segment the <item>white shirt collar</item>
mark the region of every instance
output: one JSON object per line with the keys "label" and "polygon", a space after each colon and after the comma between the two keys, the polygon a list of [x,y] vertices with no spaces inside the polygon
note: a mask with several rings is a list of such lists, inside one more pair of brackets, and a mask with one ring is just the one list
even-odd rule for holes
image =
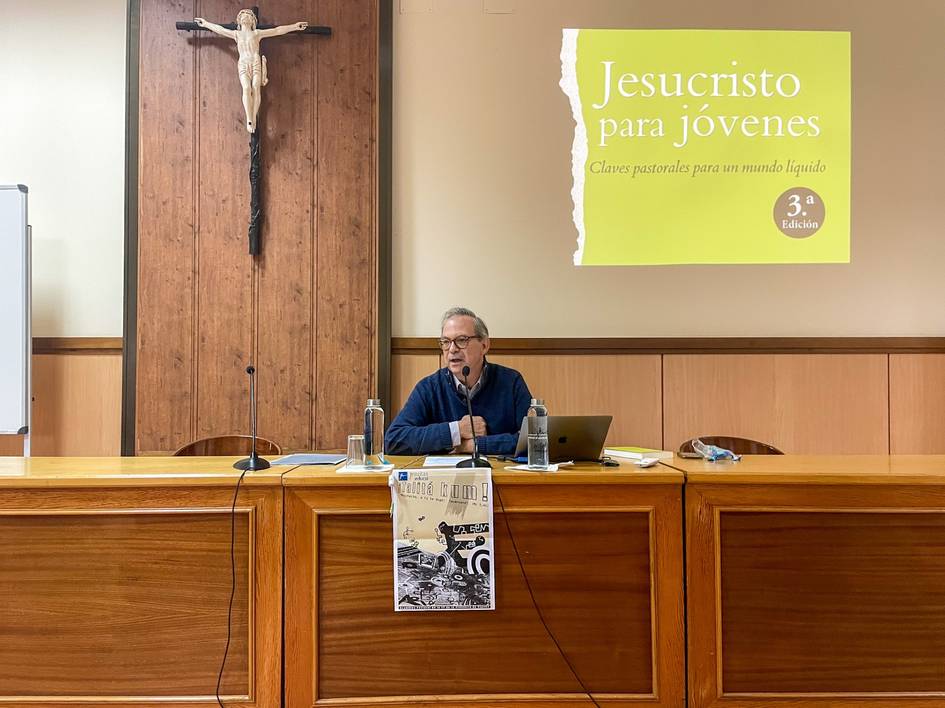
{"label": "white shirt collar", "polygon": [[[488,363],[484,363],[483,369],[477,382],[472,387],[468,394],[470,399],[474,397],[481,389],[487,376]],[[453,374],[452,376],[454,384],[459,392],[465,396],[466,394],[466,388],[460,379]]]}

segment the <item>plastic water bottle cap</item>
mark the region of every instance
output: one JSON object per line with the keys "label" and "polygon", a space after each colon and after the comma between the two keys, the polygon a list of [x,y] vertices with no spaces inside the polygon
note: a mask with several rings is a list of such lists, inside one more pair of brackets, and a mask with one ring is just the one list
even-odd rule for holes
{"label": "plastic water bottle cap", "polygon": [[532,398],[531,400],[531,404],[532,406],[537,405],[544,405],[544,400],[542,399]]}
{"label": "plastic water bottle cap", "polygon": [[367,405],[370,407],[380,407],[380,399],[368,399]]}

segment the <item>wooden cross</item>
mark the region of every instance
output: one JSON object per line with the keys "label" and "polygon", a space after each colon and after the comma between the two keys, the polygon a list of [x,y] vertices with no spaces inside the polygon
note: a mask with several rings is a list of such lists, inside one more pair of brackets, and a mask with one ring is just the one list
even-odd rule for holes
{"label": "wooden cross", "polygon": [[251,199],[249,229],[249,253],[254,256],[260,254],[260,233],[261,217],[260,192],[260,150],[257,118],[261,100],[261,89],[268,81],[268,69],[266,59],[260,50],[260,42],[265,39],[295,32],[306,34],[331,36],[331,28],[323,26],[310,26],[305,22],[279,26],[266,24],[258,24],[258,7],[239,11],[235,23],[219,25],[197,17],[193,22],[176,22],[176,29],[188,31],[208,31],[235,40],[238,50],[238,70],[247,130],[250,134],[250,171]]}

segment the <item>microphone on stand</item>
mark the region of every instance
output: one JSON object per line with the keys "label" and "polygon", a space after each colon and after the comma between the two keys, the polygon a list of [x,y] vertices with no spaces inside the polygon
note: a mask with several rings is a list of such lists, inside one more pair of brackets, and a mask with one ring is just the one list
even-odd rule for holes
{"label": "microphone on stand", "polygon": [[248,471],[257,471],[266,469],[270,467],[270,463],[257,455],[257,430],[256,421],[257,405],[255,393],[255,375],[256,371],[254,366],[250,365],[246,368],[246,372],[250,377],[250,409],[252,444],[252,450],[250,456],[234,463],[233,467],[239,470]]}
{"label": "microphone on stand", "polygon": [[468,413],[473,436],[473,457],[469,459],[463,460],[456,465],[457,468],[491,468],[492,466],[486,459],[479,456],[477,438],[473,419],[470,395],[467,376],[470,374],[470,366],[464,366],[462,370],[464,385],[466,389],[465,393]]}

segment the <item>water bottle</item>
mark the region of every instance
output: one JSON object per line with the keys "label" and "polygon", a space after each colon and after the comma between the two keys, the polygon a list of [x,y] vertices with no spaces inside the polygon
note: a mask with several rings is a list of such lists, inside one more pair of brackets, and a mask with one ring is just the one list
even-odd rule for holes
{"label": "water bottle", "polygon": [[528,468],[547,469],[549,464],[548,425],[548,414],[543,399],[536,399],[532,398],[527,417],[528,425]]}
{"label": "water bottle", "polygon": [[384,412],[379,399],[369,399],[364,412],[364,432],[365,468],[381,468],[387,463],[384,454]]}

